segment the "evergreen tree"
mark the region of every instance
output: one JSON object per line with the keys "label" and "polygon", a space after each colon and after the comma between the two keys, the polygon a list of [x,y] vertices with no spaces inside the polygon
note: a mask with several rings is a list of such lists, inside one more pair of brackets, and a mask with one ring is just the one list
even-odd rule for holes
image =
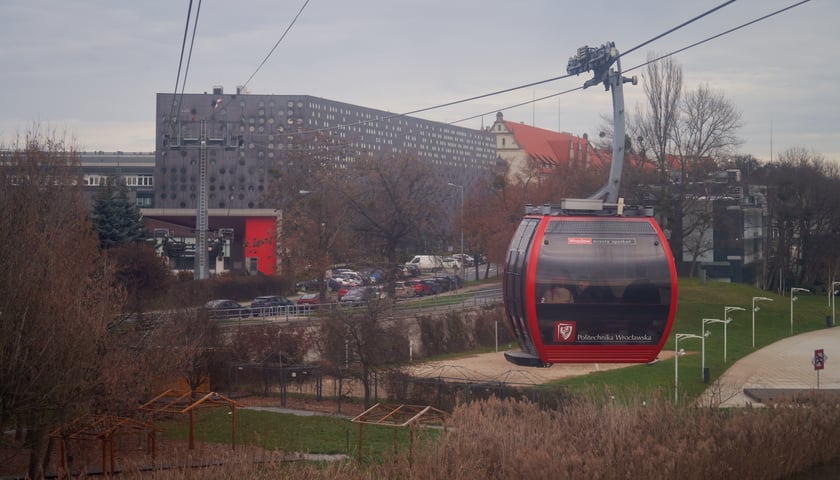
{"label": "evergreen tree", "polygon": [[98,231],[101,249],[109,249],[124,244],[143,240],[149,236],[142,223],[142,218],[138,207],[129,200],[127,188],[123,183],[115,188],[110,182],[96,194],[92,215],[92,222]]}

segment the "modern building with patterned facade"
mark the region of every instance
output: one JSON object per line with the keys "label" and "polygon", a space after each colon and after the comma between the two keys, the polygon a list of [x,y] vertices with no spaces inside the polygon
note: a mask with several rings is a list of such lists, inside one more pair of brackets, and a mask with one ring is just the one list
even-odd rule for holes
{"label": "modern building with patterned facade", "polygon": [[[155,161],[153,173],[154,195],[152,207],[143,211],[145,222],[162,235],[195,231],[201,190],[206,187],[209,243],[222,246],[223,260],[215,259],[216,270],[233,268],[268,274],[276,272],[276,226],[282,213],[266,199],[271,179],[271,170],[286,161],[294,150],[304,148],[302,138],[328,138],[336,147],[332,161],[337,168],[351,168],[354,161],[363,155],[411,154],[443,172],[456,183],[469,187],[480,178],[492,173],[496,159],[494,137],[490,133],[396,114],[307,95],[281,95],[225,94],[220,86],[209,93],[176,95],[161,93],[157,95]],[[189,255],[178,261],[187,266],[196,239],[184,238]],[[200,169],[203,162],[206,166],[206,182],[202,184]]]}
{"label": "modern building with patterned facade", "polygon": [[199,146],[203,128],[205,129],[208,166],[208,206],[212,209],[238,209],[271,208],[264,200],[271,169],[284,159],[288,151],[298,147],[300,135],[317,134],[327,136],[339,144],[348,145],[347,150],[335,149],[333,162],[340,168],[350,167],[357,155],[411,154],[445,171],[458,184],[471,185],[494,168],[496,156],[495,141],[491,133],[406,116],[306,95],[279,95],[225,94],[220,86],[211,93],[178,95],[161,93],[157,95],[157,129],[155,181],[156,191],[155,206],[161,208],[195,208],[199,185]]}

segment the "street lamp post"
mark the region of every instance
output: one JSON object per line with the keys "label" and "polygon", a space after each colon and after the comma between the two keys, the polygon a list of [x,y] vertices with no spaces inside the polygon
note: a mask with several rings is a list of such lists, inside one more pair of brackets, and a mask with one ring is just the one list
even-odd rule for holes
{"label": "street lamp post", "polygon": [[795,292],[807,292],[811,293],[809,289],[796,287],[792,287],[790,290],[790,334],[792,335],[793,331],[794,315],[794,302],[799,298],[795,296]]}
{"label": "street lamp post", "polygon": [[836,281],[833,281],[831,285],[831,296],[832,318],[832,326],[836,325],[835,324],[835,302],[836,290],[837,286],[840,286],[840,282]]}
{"label": "street lamp post", "polygon": [[765,297],[752,297],[752,347],[755,348],[755,312],[759,311],[759,307],[756,306],[756,301],[773,301],[772,299]]}
{"label": "street lamp post", "polygon": [[680,339],[695,338],[704,338],[700,336],[692,334],[685,334],[675,333],[675,395],[674,400],[676,404],[678,401],[678,361],[680,353],[678,345]]}
{"label": "street lamp post", "polygon": [[460,252],[463,256],[464,253],[464,189],[463,185],[461,185],[449,182],[448,186],[460,188]]}
{"label": "street lamp post", "polygon": [[729,312],[734,311],[745,311],[745,309],[740,307],[732,307],[726,306],[724,313],[724,363],[727,363],[727,325],[733,320],[728,317]]}
{"label": "street lamp post", "polygon": [[706,330],[706,325],[712,323],[725,323],[725,321],[720,319],[712,318],[703,318],[702,321],[702,327],[701,334],[703,338],[702,343],[702,351],[701,374],[703,379],[705,380],[705,338],[709,336],[710,332]]}

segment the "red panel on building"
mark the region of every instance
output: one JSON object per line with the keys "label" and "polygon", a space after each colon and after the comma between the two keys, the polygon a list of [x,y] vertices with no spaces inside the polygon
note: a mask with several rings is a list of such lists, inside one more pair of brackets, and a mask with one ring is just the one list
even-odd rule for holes
{"label": "red panel on building", "polygon": [[276,273],[276,226],[274,218],[252,218],[246,218],[245,225],[245,256],[249,271],[253,271],[251,267],[256,261],[256,270],[266,275],[272,275]]}

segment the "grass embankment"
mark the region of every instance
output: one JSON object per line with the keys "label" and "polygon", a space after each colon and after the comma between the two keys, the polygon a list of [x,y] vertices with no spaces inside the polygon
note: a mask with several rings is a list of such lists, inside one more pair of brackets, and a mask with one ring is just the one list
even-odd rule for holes
{"label": "grass embankment", "polygon": [[[359,427],[347,418],[321,415],[305,416],[257,410],[236,409],[236,431],[237,445],[253,445],[270,450],[289,452],[325,454],[345,454],[356,457],[358,451]],[[196,417],[194,432],[197,442],[231,443],[231,416],[226,409],[212,409],[199,412]],[[364,429],[363,448],[364,455],[378,458],[395,445],[408,445],[408,429],[395,429],[390,427],[366,425]],[[160,425],[165,429],[165,436],[169,438],[188,439],[188,424],[181,417]]]}
{"label": "grass embankment", "polygon": [[[728,316],[733,320],[726,327],[727,359],[724,363],[724,325],[720,323],[708,323],[705,329],[711,333],[705,342],[705,365],[709,370],[711,384],[738,360],[761,348],[791,335],[790,318],[790,297],[760,290],[747,285],[716,282],[701,283],[694,279],[680,279],[678,306],[675,321],[663,350],[674,351],[674,333],[701,334],[701,325],[703,318],[723,319],[724,307],[742,307],[745,311],[731,311]],[[624,393],[673,396],[674,380],[674,359],[648,365],[641,365],[595,373],[586,376],[564,380],[560,382],[575,391],[607,389],[613,394]],[[679,346],[687,352],[679,361],[680,397],[688,401],[697,398],[707,387],[702,380],[701,340],[697,339],[682,339]],[[826,328],[826,315],[831,315],[826,296],[801,293],[794,306],[793,335]],[[755,304],[761,309],[755,313],[755,349],[752,345],[752,297],[767,297],[774,301],[761,301]]]}

